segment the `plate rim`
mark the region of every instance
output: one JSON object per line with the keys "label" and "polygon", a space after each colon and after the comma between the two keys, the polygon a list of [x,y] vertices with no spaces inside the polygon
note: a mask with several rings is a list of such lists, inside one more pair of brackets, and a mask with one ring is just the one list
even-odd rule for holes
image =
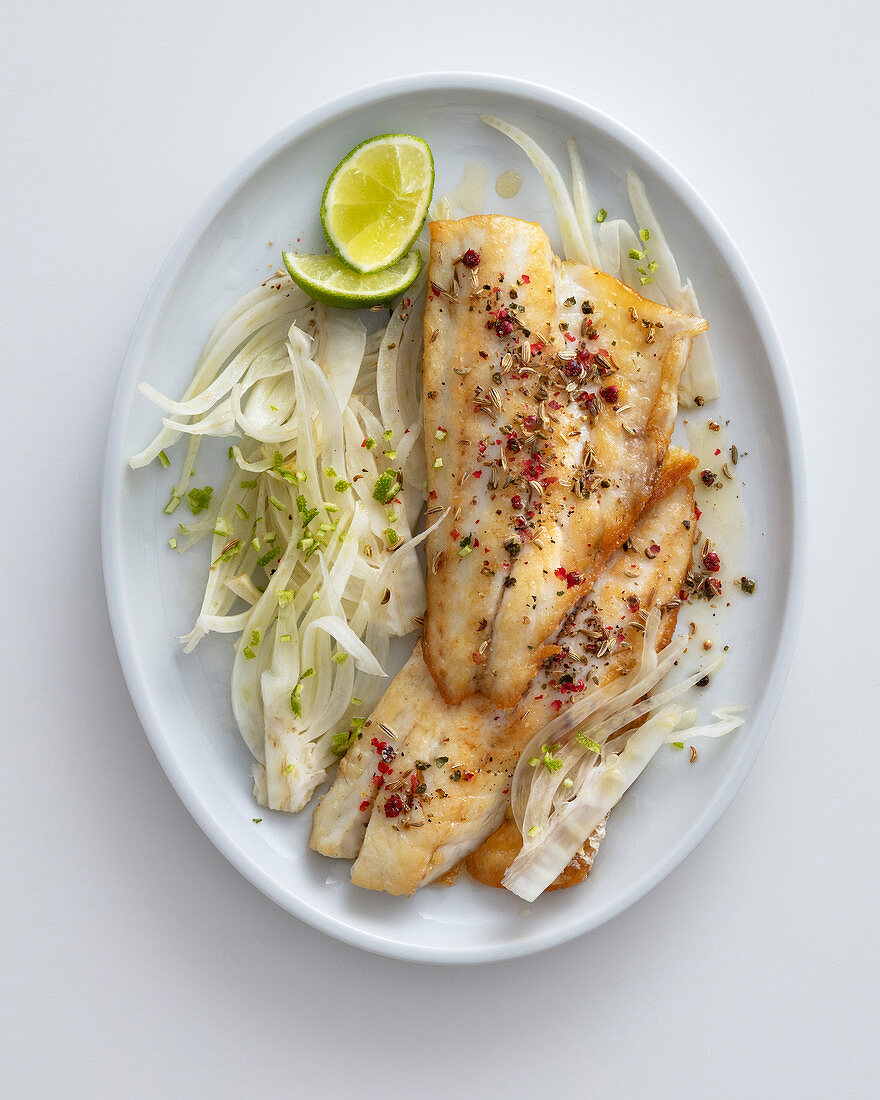
{"label": "plate rim", "polygon": [[[105,453],[101,493],[101,547],[105,591],[114,641],[129,694],[149,743],[174,790],[207,838],[244,877],[288,913],[338,940],[391,958],[430,963],[480,963],[525,956],[565,943],[599,927],[645,897],[695,850],[730,804],[748,774],[766,738],[787,681],[804,605],[808,511],[805,449],[797,396],[789,367],[774,322],[748,265],[724,226],[697,191],[673,164],[631,129],[582,99],[538,83],[501,74],[439,71],[398,77],[361,87],[330,100],[294,120],[242,160],[198,208],[178,236],[152,282],[129,339],[116,384]],[[133,385],[140,350],[182,265],[214,217],[249,179],[284,147],[337,117],[376,102],[418,92],[469,91],[517,96],[549,108],[572,112],[642,158],[687,207],[722,254],[757,323],[771,373],[781,400],[783,440],[791,469],[791,556],[783,585],[781,626],[760,706],[753,714],[747,750],[691,827],[654,867],[597,916],[513,942],[451,947],[414,945],[357,927],[321,911],[288,890],[242,850],[200,798],[177,759],[153,705],[136,650],[122,586],[122,559],[118,536],[124,471],[121,412]]]}

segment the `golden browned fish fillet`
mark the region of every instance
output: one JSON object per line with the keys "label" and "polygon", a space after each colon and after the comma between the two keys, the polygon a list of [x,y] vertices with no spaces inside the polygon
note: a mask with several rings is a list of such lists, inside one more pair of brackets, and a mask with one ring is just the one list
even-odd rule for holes
{"label": "golden browned fish fillet", "polygon": [[[513,530],[512,498],[529,501],[531,493],[508,481],[527,459],[547,453],[541,439],[534,448],[522,449],[526,418],[533,413],[535,404],[527,386],[540,360],[530,349],[558,342],[555,259],[548,238],[539,225],[504,217],[489,216],[431,223],[430,287],[425,311],[423,381],[425,439],[429,493],[428,518],[449,508],[449,518],[428,540],[428,609],[425,627],[425,658],[446,701],[458,703],[478,688],[484,651],[492,636],[494,616],[512,577],[512,555],[505,542],[519,550],[521,539]],[[521,343],[533,365],[527,367],[508,350]]]}
{"label": "golden browned fish fillet", "polygon": [[[443,701],[424,663],[419,645],[388,691],[343,762],[330,790],[314,814],[311,847],[328,855],[351,856],[360,851],[352,872],[352,882],[369,888],[407,895],[442,875],[491,835],[501,822],[508,800],[508,787],[521,747],[571,699],[637,659],[642,635],[631,624],[639,615],[630,605],[635,600],[658,602],[676,596],[690,558],[693,510],[690,482],[680,483],[694,467],[694,458],[674,449],[669,456],[653,502],[632,534],[633,548],[620,554],[589,598],[585,598],[561,630],[554,651],[564,654],[538,675],[514,714],[497,709],[484,697],[476,694],[454,708]],[[657,542],[661,548],[652,559],[643,553]],[[675,625],[672,608],[666,614],[669,633]],[[597,632],[600,615],[604,616],[601,643]],[[578,674],[568,682],[570,668]]]}
{"label": "golden browned fish fillet", "polygon": [[443,744],[467,742],[475,730],[481,730],[484,716],[496,709],[482,696],[472,696],[456,708],[444,703],[424,662],[420,640],[409,659],[390,685],[339,765],[332,785],[314,810],[309,847],[325,855],[340,858],[355,858],[360,850],[375,801],[380,790],[397,782],[402,766],[411,774],[435,749],[433,760],[443,753]]}
{"label": "golden browned fish fillet", "polygon": [[[668,645],[675,631],[678,615],[677,596],[683,587],[691,556],[696,525],[693,503],[693,485],[689,480],[670,488],[674,475],[666,463],[654,495],[657,502],[645,512],[630,537],[631,548],[620,552],[612,561],[599,583],[593,613],[600,624],[610,623],[619,600],[625,600],[629,611],[634,600],[637,605],[635,620],[643,607],[673,605],[664,607],[656,643],[658,653]],[[501,888],[503,877],[522,847],[522,837],[507,803],[502,823],[480,846],[465,858],[464,867],[471,876],[485,885]],[[606,829],[604,821],[587,839],[568,865],[546,890],[564,889],[582,882],[588,877]],[[631,650],[618,652],[615,659],[606,662],[593,686],[602,686],[627,673],[638,659],[641,637],[639,633]],[[663,556],[655,558],[656,568],[644,565],[644,552],[659,544]],[[544,709],[545,723],[551,716]],[[531,734],[539,725],[531,726]]]}
{"label": "golden browned fish fillet", "polygon": [[479,691],[501,708],[513,707],[547,653],[546,642],[622,543],[649,499],[668,446],[676,410],[676,389],[693,337],[708,326],[702,319],[683,316],[647,300],[608,275],[579,264],[558,261],[541,227],[499,215],[431,223],[430,291],[425,315],[424,410],[430,517],[448,508],[450,515],[428,539],[428,597],[423,656],[443,698],[454,704]]}

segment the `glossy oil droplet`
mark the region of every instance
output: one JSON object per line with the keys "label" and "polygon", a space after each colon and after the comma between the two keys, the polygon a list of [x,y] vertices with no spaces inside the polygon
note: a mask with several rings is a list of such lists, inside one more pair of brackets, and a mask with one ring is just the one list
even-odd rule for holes
{"label": "glossy oil droplet", "polygon": [[503,198],[512,198],[519,192],[522,182],[521,176],[513,170],[507,170],[499,175],[496,181],[495,186],[496,193]]}

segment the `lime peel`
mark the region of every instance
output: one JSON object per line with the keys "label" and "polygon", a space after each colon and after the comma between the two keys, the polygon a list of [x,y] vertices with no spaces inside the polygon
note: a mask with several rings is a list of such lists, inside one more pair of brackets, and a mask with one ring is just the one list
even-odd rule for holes
{"label": "lime peel", "polygon": [[405,291],[417,277],[422,264],[421,254],[413,250],[391,267],[371,274],[362,274],[354,271],[332,254],[300,255],[290,252],[283,252],[282,257],[288,272],[296,284],[315,300],[342,308],[363,308],[388,303]]}

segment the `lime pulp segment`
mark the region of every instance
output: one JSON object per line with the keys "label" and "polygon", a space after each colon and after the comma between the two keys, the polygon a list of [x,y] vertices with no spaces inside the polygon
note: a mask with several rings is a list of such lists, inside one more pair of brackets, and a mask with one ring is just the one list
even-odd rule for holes
{"label": "lime pulp segment", "polygon": [[423,140],[409,135],[381,135],[364,142],[345,157],[333,172],[325,190],[321,211],[322,224],[329,243],[342,261],[360,272],[375,272],[394,263],[411,247],[425,220],[433,189],[433,161],[429,147]]}

